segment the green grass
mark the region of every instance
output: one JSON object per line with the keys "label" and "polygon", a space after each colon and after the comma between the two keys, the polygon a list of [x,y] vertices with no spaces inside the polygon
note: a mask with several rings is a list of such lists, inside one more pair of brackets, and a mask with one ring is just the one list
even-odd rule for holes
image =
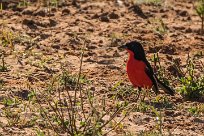
{"label": "green grass", "polygon": [[204,75],[200,74],[202,75],[196,75],[195,62],[194,58],[190,58],[189,56],[188,60],[186,68],[187,68],[186,73],[182,75],[185,75],[179,79],[181,86],[178,90],[178,91],[184,98],[189,99],[195,99],[199,100],[200,97],[201,99],[204,95]]}
{"label": "green grass", "polygon": [[8,70],[8,69],[5,62],[5,56],[4,58],[5,55],[4,54],[6,53],[2,52],[2,54],[0,54],[2,62],[2,65],[0,65],[0,72],[7,72]]}
{"label": "green grass", "polygon": [[204,0],[197,0],[197,2],[195,8],[196,12],[200,18],[201,20],[201,34],[204,34]]}
{"label": "green grass", "polygon": [[144,4],[142,3],[148,4],[161,5],[163,2],[163,0],[134,0],[133,2],[137,4]]}
{"label": "green grass", "polygon": [[188,112],[195,116],[200,116],[204,115],[204,104],[198,104],[198,105],[190,107],[188,110]]}

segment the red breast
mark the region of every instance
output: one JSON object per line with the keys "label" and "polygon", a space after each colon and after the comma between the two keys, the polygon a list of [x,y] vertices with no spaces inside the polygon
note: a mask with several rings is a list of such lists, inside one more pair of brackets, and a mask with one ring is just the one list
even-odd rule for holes
{"label": "red breast", "polygon": [[129,54],[129,58],[127,63],[127,67],[126,68],[128,76],[130,81],[133,85],[135,87],[151,88],[152,86],[152,82],[151,80],[145,72],[146,65],[145,64],[143,61],[136,60],[134,57],[134,53],[132,51],[128,50],[127,50]]}

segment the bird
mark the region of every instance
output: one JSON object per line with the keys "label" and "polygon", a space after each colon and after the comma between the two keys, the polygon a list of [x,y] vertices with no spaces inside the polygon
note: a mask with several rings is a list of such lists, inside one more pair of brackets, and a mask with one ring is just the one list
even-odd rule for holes
{"label": "bird", "polygon": [[143,47],[140,42],[136,41],[131,41],[119,47],[119,49],[125,49],[127,50],[129,54],[129,58],[127,62],[126,69],[128,77],[133,86],[133,87],[137,87],[141,93],[142,88],[149,89],[151,89],[151,87],[157,96],[159,92],[159,87],[161,87],[164,91],[166,93],[174,97],[175,91],[158,79],[158,78],[154,72],[152,67],[148,61]]}

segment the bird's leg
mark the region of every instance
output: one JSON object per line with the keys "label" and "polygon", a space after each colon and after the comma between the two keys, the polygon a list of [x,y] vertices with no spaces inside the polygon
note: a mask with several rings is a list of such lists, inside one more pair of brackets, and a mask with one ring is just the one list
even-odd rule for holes
{"label": "bird's leg", "polygon": [[139,92],[137,97],[136,100],[137,102],[139,100],[140,96],[140,95],[142,91],[141,87],[138,87]]}
{"label": "bird's leg", "polygon": [[144,94],[144,95],[142,99],[141,100],[143,103],[145,98],[145,97],[147,93],[147,92],[146,88],[143,94]]}
{"label": "bird's leg", "polygon": [[148,102],[150,106],[151,100],[151,95],[150,90],[146,90],[149,92],[147,92]]}

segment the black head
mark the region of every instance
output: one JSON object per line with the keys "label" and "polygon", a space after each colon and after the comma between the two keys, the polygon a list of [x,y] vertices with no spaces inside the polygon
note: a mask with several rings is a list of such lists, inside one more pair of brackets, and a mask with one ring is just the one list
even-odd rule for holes
{"label": "black head", "polygon": [[144,60],[146,58],[144,50],[142,46],[139,42],[135,41],[130,41],[132,42],[129,42],[124,45],[119,47],[120,49],[123,48],[124,48],[133,52],[134,54],[134,58],[138,60]]}

